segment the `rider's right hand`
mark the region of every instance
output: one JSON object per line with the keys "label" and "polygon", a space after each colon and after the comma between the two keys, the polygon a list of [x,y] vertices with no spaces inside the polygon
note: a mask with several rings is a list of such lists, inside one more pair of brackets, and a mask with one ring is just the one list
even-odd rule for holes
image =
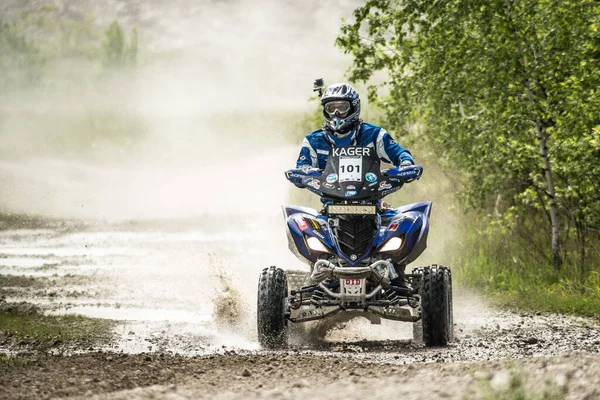
{"label": "rider's right hand", "polygon": [[288,170],[285,174],[289,181],[293,183],[296,187],[301,188],[305,188],[305,186],[302,182],[303,178],[310,176],[316,176],[320,175],[321,170],[314,168],[309,165],[305,165],[296,168]]}

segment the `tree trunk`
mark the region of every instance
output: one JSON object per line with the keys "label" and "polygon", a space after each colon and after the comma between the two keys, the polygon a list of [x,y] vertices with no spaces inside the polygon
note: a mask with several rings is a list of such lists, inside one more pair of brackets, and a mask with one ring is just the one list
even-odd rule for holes
{"label": "tree trunk", "polygon": [[[538,105],[531,87],[531,79],[530,72],[526,72],[523,77],[523,81],[528,99],[534,106],[534,121],[536,137],[538,142],[539,153],[544,166],[544,177],[547,185],[548,207],[548,212],[551,225],[552,236],[551,239],[551,260],[553,266],[558,270],[562,264],[562,258],[560,252],[560,226],[556,204],[556,193],[554,183],[554,176],[551,168],[547,145],[548,134],[542,126],[540,114],[536,109]],[[521,39],[517,37],[517,44],[516,48],[523,71],[530,71],[528,66],[521,48]],[[514,23],[512,4],[510,0],[505,0],[505,6],[510,19]],[[519,35],[516,28],[514,34]]]}
{"label": "tree trunk", "polygon": [[[557,270],[562,266],[562,260],[560,252],[560,223],[558,217],[556,203],[556,193],[554,185],[554,176],[550,164],[547,145],[547,134],[542,128],[538,118],[535,122],[535,127],[536,133],[539,143],[539,152],[544,164],[544,172],[547,186],[548,204],[549,213],[552,230],[552,237],[551,241],[552,245],[552,264]],[[527,81],[528,92],[531,100],[533,102],[533,97]]]}
{"label": "tree trunk", "polygon": [[[539,153],[543,163],[544,177],[546,181],[548,201],[548,212],[551,225],[551,261],[554,268],[558,270],[562,265],[562,257],[560,253],[560,222],[558,216],[556,204],[556,193],[554,183],[554,175],[551,168],[547,144],[547,133],[543,127],[539,116],[536,116],[534,122],[536,137],[538,140],[538,145]],[[524,84],[526,88],[528,99],[535,105],[535,98],[531,89],[530,81],[525,79]]]}
{"label": "tree trunk", "polygon": [[587,273],[586,264],[586,237],[585,226],[583,222],[578,221],[576,224],[577,233],[580,259],[579,262],[580,267],[578,271],[578,276],[582,281],[586,279],[585,278]]}

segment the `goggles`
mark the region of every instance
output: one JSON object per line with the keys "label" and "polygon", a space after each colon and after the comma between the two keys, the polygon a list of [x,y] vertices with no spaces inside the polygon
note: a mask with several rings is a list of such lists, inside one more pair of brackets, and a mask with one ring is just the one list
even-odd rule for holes
{"label": "goggles", "polygon": [[350,102],[345,100],[341,100],[339,101],[332,101],[325,104],[324,107],[325,113],[326,111],[328,115],[332,116],[335,114],[342,115],[350,111],[351,106]]}

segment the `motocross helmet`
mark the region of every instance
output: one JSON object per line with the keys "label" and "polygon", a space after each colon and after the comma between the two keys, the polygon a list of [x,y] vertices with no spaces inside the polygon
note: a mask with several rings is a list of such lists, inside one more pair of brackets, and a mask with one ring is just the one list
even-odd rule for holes
{"label": "motocross helmet", "polygon": [[325,119],[325,128],[331,131],[336,136],[342,136],[348,133],[359,122],[360,106],[360,100],[358,92],[350,85],[345,83],[338,83],[328,86],[321,96],[321,102],[323,110],[323,114]]}

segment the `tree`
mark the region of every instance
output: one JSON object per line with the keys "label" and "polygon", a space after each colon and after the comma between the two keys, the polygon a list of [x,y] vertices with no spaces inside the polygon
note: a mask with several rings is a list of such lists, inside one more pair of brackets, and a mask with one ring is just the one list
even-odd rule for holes
{"label": "tree", "polygon": [[5,24],[0,21],[0,54],[3,54],[0,58],[0,92],[5,92],[12,89],[19,88],[36,83],[40,80],[41,71],[45,63],[45,59],[41,54],[39,50],[32,42],[27,40],[22,36],[16,33],[12,25]]}
{"label": "tree", "polygon": [[565,256],[563,247],[572,230],[578,234],[582,268],[585,257],[587,240],[599,228],[598,214],[600,203],[598,156],[594,148],[600,124],[600,38],[599,34],[600,4],[590,0],[403,0],[371,0],[354,11],[355,22],[343,25],[337,44],[355,57],[350,73],[351,80],[368,81],[375,71],[386,71],[389,79],[377,86],[371,86],[370,97],[375,101],[379,88],[386,87],[390,94],[378,101],[387,113],[388,123],[402,129],[409,122],[422,122],[424,135],[442,158],[465,167],[467,181],[465,197],[472,208],[489,208],[502,195],[501,208],[495,207],[509,224],[522,216],[544,216],[549,226],[549,260],[558,270]]}
{"label": "tree", "polygon": [[119,23],[115,20],[111,24],[106,30],[105,33],[106,38],[103,45],[104,53],[104,62],[106,66],[116,68],[123,68],[123,67],[135,65],[137,60],[138,44],[138,34],[136,29],[132,30],[129,46],[127,45],[125,35],[123,30]]}

